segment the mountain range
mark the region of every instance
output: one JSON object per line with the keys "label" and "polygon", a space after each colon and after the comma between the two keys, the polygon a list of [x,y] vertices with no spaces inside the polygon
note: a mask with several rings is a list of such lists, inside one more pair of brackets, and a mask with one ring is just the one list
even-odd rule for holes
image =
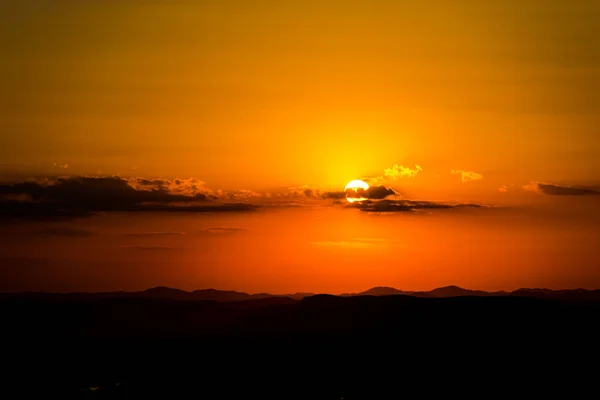
{"label": "mountain range", "polygon": [[[10,293],[0,294],[0,298],[40,298],[75,299],[79,300],[86,299],[119,298],[175,300],[184,301],[203,301],[232,302],[278,298],[286,298],[294,300],[301,300],[307,297],[318,295],[320,293],[298,293],[280,294],[258,293],[252,294],[227,290],[207,289],[188,291],[161,286],[135,292],[116,291],[112,292],[84,292],[62,293],[32,292]],[[523,288],[513,291],[497,291],[491,292],[466,289],[452,285],[434,289],[429,291],[405,291],[390,287],[380,286],[371,288],[365,291],[356,293],[342,293],[338,297],[371,296],[381,296],[400,295],[424,298],[444,298],[468,296],[487,297],[493,296],[498,297],[505,297],[509,296],[567,300],[600,301],[600,290],[573,289],[565,290],[555,290],[539,288]]]}
{"label": "mountain range", "polygon": [[586,393],[571,395],[585,381],[592,385],[597,381],[589,362],[600,357],[598,317],[600,313],[600,290],[577,290],[520,289],[513,292],[484,292],[449,286],[428,291],[414,292],[379,286],[362,292],[338,295],[299,293],[285,295],[255,294],[211,289],[188,291],[159,286],[139,292],[76,293],[64,294],[26,292],[0,295],[2,315],[1,342],[6,344],[2,354],[8,375],[3,377],[0,393],[16,393],[1,398],[122,399],[187,398],[368,399],[399,398],[402,394],[422,391],[429,385],[452,380],[442,389],[457,390],[451,382],[458,382],[460,389],[493,377],[499,378],[484,388],[504,387],[512,381],[511,393],[519,393],[521,381],[506,376],[520,376],[527,381],[538,375],[542,380],[536,386],[554,389],[554,381],[564,383],[568,389],[566,397],[585,398]]}

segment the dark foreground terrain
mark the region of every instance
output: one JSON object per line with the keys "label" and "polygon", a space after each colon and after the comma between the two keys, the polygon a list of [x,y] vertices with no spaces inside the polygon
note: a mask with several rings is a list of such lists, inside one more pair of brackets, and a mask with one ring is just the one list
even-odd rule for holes
{"label": "dark foreground terrain", "polygon": [[422,397],[534,398],[551,397],[583,398],[597,394],[600,369],[598,359],[600,302],[589,296],[464,296],[445,298],[419,297],[404,295],[343,297],[320,295],[295,299],[288,297],[268,297],[237,301],[191,300],[149,296],[67,296],[25,294],[0,296],[2,349],[1,399],[138,399],[153,398],[176,399],[296,398],[307,399],[392,399]]}

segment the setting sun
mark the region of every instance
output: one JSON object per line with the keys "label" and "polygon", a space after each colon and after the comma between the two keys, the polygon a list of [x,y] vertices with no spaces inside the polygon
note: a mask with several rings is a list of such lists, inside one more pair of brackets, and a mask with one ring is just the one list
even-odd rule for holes
{"label": "setting sun", "polygon": [[356,197],[349,196],[347,195],[346,199],[350,202],[361,201],[368,200],[364,197],[360,196],[358,196],[358,190],[367,190],[370,186],[365,182],[361,180],[351,180],[345,187],[345,191],[348,192],[348,190],[352,190],[355,194],[356,192]]}

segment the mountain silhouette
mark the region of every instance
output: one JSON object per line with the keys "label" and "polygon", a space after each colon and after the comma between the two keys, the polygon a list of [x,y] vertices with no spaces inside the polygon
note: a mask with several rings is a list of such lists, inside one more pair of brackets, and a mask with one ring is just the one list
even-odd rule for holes
{"label": "mountain silhouette", "polygon": [[427,292],[430,296],[437,297],[447,297],[470,296],[501,296],[506,295],[506,292],[489,292],[477,290],[470,290],[466,289],[453,285],[450,286],[442,287]]}
{"label": "mountain silhouette", "polygon": [[408,292],[399,290],[392,287],[385,287],[381,286],[379,287],[374,287],[368,290],[361,292],[355,295],[362,295],[362,296],[366,295],[375,296],[398,295],[409,295],[414,292]]}
{"label": "mountain silhouette", "polygon": [[[499,295],[452,286],[425,292],[406,292],[388,287],[376,287],[357,294],[341,295],[295,293],[289,296],[205,289],[190,292],[161,286],[138,292],[73,293],[69,294],[35,293],[1,294],[2,326],[0,338],[6,345],[2,359],[8,366],[0,392],[7,398],[91,398],[148,399],[153,398],[369,399],[398,398],[399,387],[403,393],[424,389],[423,383],[464,380],[465,375],[479,383],[498,377],[496,382],[486,382],[486,387],[508,387],[519,391],[524,381],[504,379],[506,373],[532,378],[532,368],[545,379],[552,377],[568,386],[570,395],[585,382],[595,383],[594,370],[587,367],[589,360],[599,356],[597,316],[600,311],[600,291],[525,289]],[[545,386],[536,385],[537,394]]]}
{"label": "mountain silhouette", "polygon": [[158,287],[150,288],[144,291],[139,293],[140,297],[152,298],[161,299],[186,300],[190,294],[187,292],[182,290],[161,286]]}
{"label": "mountain silhouette", "polygon": [[[315,293],[301,292],[290,294],[248,293],[228,290],[204,289],[188,291],[162,286],[158,286],[137,292],[126,292],[122,291],[108,292],[89,292],[59,293],[37,292],[0,293],[0,298],[11,298],[78,299],[98,299],[103,298],[108,299],[123,298],[156,299],[187,301],[205,301],[230,302],[254,300],[281,297],[297,300],[301,300],[307,297],[315,296]],[[569,290],[555,290],[540,288],[522,288],[511,292],[501,291],[490,292],[479,290],[470,290],[453,285],[433,289],[429,291],[404,291],[392,287],[380,286],[374,287],[362,292],[354,293],[341,293],[339,297],[370,296],[387,296],[400,295],[424,298],[444,298],[468,296],[486,297],[491,296],[501,297],[505,296],[530,297],[549,299],[592,301],[600,301],[600,290],[573,289]]]}

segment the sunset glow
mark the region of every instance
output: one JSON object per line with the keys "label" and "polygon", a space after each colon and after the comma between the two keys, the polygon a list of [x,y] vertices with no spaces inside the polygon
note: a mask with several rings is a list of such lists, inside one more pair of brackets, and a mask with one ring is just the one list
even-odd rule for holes
{"label": "sunset glow", "polygon": [[600,312],[600,0],[0,0],[0,297],[3,374],[0,397],[7,399],[150,399],[373,400],[405,398],[414,393],[432,397],[519,397],[583,399],[599,390],[593,362],[600,354],[598,319]]}
{"label": "sunset glow", "polygon": [[[347,194],[346,197],[347,201],[351,203],[357,201],[363,201],[368,199],[357,195],[358,189],[366,190],[370,187],[367,183],[361,180],[352,180],[345,186],[345,190]],[[348,190],[353,191],[357,196],[352,195],[352,193],[348,194]]]}
{"label": "sunset glow", "polygon": [[131,290],[163,285],[184,289],[213,288],[276,293],[300,291],[349,292],[382,285],[421,291],[452,284],[481,289],[600,287],[600,135],[600,10],[597,1],[469,1],[465,2],[325,1],[61,1],[21,0],[0,4],[0,268],[0,291]]}

